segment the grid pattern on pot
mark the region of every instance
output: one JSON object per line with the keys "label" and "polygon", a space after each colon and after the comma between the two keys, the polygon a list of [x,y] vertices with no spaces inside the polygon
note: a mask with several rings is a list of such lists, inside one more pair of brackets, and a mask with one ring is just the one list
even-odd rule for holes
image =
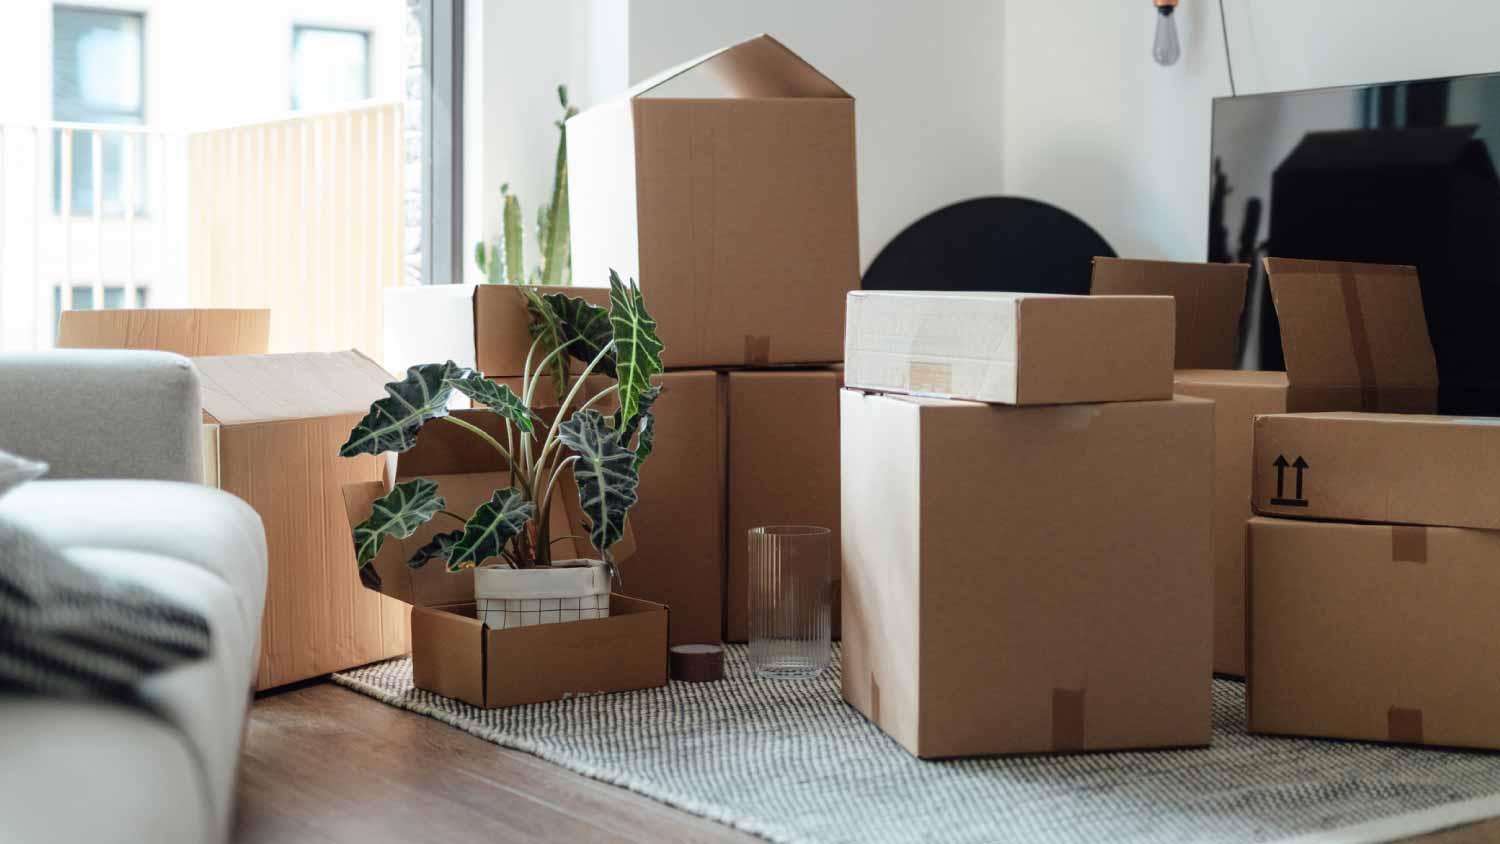
{"label": "grid pattern on pot", "polygon": [[553,623],[604,618],[609,616],[609,594],[564,598],[539,598],[505,599],[481,598],[476,599],[477,608],[481,618],[487,626],[493,629],[504,629]]}
{"label": "grid pattern on pot", "polygon": [[1201,749],[927,761],[915,760],[839,697],[840,665],[836,651],[829,669],[810,681],[784,681],[754,677],[743,645],[726,646],[725,681],[705,683],[670,682],[667,687],[488,710],[414,689],[407,658],[333,675],[334,681],[397,706],[428,715],[495,743],[530,752],[558,765],[775,841],[950,842],[1026,841],[1044,844],[1198,842],[1253,844],[1291,839],[1349,844],[1389,840],[1500,814],[1500,754],[1247,735],[1243,683],[1213,681],[1213,746]]}

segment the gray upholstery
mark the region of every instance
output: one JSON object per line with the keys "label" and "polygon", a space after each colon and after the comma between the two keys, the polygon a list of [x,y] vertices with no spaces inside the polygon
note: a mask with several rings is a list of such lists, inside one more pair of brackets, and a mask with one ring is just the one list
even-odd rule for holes
{"label": "gray upholstery", "polygon": [[202,477],[201,425],[202,413],[198,375],[188,358],[166,352],[103,350],[59,350],[0,355],[0,449],[50,464],[49,478],[129,478],[199,482]]}

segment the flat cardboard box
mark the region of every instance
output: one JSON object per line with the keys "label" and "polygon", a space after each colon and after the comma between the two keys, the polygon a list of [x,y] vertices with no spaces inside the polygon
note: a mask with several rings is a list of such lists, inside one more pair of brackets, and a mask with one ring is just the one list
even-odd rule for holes
{"label": "flat cardboard box", "polygon": [[1285,517],[1500,529],[1500,419],[1401,414],[1338,412],[1260,416],[1255,421],[1254,509],[1258,514]]}
{"label": "flat cardboard box", "polygon": [[269,345],[270,311],[266,309],[211,308],[207,309],[158,309],[70,310],[61,312],[56,343],[58,348],[94,348],[139,349],[173,352],[189,357],[266,354]]}
{"label": "flat cardboard box", "polygon": [[[630,559],[620,564],[622,588],[635,596],[671,607],[671,644],[715,643],[721,640],[724,615],[726,457],[726,375],[709,370],[667,372],[652,379],[663,390],[653,407],[655,435],[654,448],[641,471],[638,503],[629,511],[636,549]],[[587,388],[593,391],[611,382],[600,378],[591,380]],[[608,399],[596,406],[611,413],[616,405]]]}
{"label": "flat cardboard box", "polygon": [[[439,530],[451,530],[450,523],[435,519],[405,539],[388,538],[371,564],[357,576],[351,549],[348,579],[412,606],[411,645],[414,684],[419,688],[486,708],[557,699],[571,695],[659,686],[666,683],[668,607],[621,595],[612,596],[610,618],[506,630],[489,630],[474,617],[473,570],[450,572],[440,560],[412,570],[405,562]],[[430,421],[422,430],[413,448],[395,458],[394,471],[381,480],[344,484],[342,542],[352,548],[348,527],[369,518],[373,502],[394,484],[419,476],[435,481],[448,509],[466,515],[509,481],[504,460],[472,433],[453,425]],[[597,558],[575,500],[575,490],[554,498],[551,514],[554,559]],[[502,418],[487,409],[457,410],[452,414],[503,440]],[[611,550],[622,564],[631,560],[635,541],[629,535]]]}
{"label": "flat cardboard box", "polygon": [[[839,561],[839,392],[843,374],[835,369],[772,371],[737,371],[728,373],[728,572],[726,588],[724,640],[734,643],[749,639],[749,576],[748,531],[756,526],[798,524],[832,529],[831,561]],[[832,635],[840,635],[840,606],[836,567],[832,600]]]}
{"label": "flat cardboard box", "polygon": [[[1253,420],[1259,414],[1304,410],[1358,409],[1367,402],[1390,406],[1381,409],[1419,410],[1436,397],[1436,370],[1421,308],[1420,290],[1414,269],[1406,267],[1279,259],[1265,260],[1292,372],[1263,372],[1205,369],[1178,369],[1174,374],[1174,392],[1216,401],[1215,672],[1233,676],[1244,674],[1244,523],[1251,515]],[[1193,321],[1177,326],[1178,350],[1218,348],[1225,338],[1239,339],[1239,313],[1226,307],[1196,308]],[[1159,293],[1164,283],[1156,262],[1096,260],[1094,273],[1096,291]],[[1217,286],[1218,265],[1173,265],[1176,286]]]}
{"label": "flat cardboard box", "polygon": [[567,121],[573,278],[604,283],[611,268],[639,281],[649,310],[657,318],[665,347],[662,357],[668,369],[837,362],[841,355],[845,293],[860,285],[853,97],[773,38],[761,35],[699,58],[644,81],[616,99],[589,109]]}
{"label": "flat cardboard box", "polygon": [[1085,296],[984,292],[946,292],[938,293],[857,291],[848,294],[847,331],[844,353],[847,385],[864,389],[1017,405],[1165,399],[1172,395],[1174,305],[1164,296]]}
{"label": "flat cardboard box", "polygon": [[1141,260],[1097,257],[1093,261],[1091,294],[1096,295],[1164,295],[1173,297],[1175,304],[1175,368],[1235,370],[1239,359],[1238,328],[1246,297],[1249,265]]}
{"label": "flat cardboard box", "polygon": [[1253,518],[1249,525],[1250,669],[1246,680],[1251,732],[1414,744],[1500,749],[1500,684],[1500,618],[1494,611],[1500,591],[1500,532],[1476,530]]}
{"label": "flat cardboard box", "polygon": [[263,616],[257,689],[266,689],[403,654],[410,648],[405,606],[360,588],[339,488],[345,483],[378,481],[384,462],[374,456],[340,459],[337,451],[371,402],[381,397],[390,375],[357,352],[350,352],[194,358],[202,384],[205,421],[205,476],[252,505],[264,522],[269,562],[266,608]]}
{"label": "flat cardboard box", "polygon": [[1212,575],[1211,550],[1213,407],[1198,399],[1021,408],[843,390],[842,394],[843,697],[920,758],[1207,745],[1210,739]]}
{"label": "flat cardboard box", "polygon": [[[574,298],[580,298],[600,307],[609,308],[609,288],[596,286],[538,287],[495,284],[482,284],[474,287],[472,302],[474,342],[474,364],[478,370],[492,377],[517,377],[523,375],[527,354],[533,341],[530,331],[530,317],[523,291],[530,289],[544,294],[561,293]],[[647,307],[656,317],[655,300],[647,295]],[[608,272],[598,275],[599,284],[608,284]],[[574,361],[573,371],[581,373],[583,364]],[[663,326],[670,324],[658,319]]]}

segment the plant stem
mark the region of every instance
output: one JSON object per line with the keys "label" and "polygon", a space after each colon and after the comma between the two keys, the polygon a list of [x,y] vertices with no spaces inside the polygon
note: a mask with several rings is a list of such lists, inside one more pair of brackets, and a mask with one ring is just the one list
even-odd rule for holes
{"label": "plant stem", "polygon": [[467,520],[461,516],[445,509],[439,511],[440,514],[445,515],[463,524],[467,524]]}
{"label": "plant stem", "polygon": [[600,351],[576,379],[573,386],[559,407],[555,420],[549,431],[536,462],[537,468],[544,468],[546,459],[556,446],[558,429],[568,415],[568,409],[572,404],[588,378],[605,357],[613,348],[613,340],[602,347]]}
{"label": "plant stem", "polygon": [[510,452],[493,437],[489,433],[466,421],[451,415],[440,417],[467,430],[468,430],[481,438],[505,458],[513,475],[520,475],[524,487],[531,493],[531,485],[529,477],[524,472],[519,472],[517,464],[512,457]]}
{"label": "plant stem", "polygon": [[[556,484],[564,469],[580,458],[576,455],[572,455],[561,461],[553,472],[547,484],[539,507],[545,508],[541,511],[550,515],[550,504]],[[540,541],[545,543],[550,547],[550,543],[545,537]]]}

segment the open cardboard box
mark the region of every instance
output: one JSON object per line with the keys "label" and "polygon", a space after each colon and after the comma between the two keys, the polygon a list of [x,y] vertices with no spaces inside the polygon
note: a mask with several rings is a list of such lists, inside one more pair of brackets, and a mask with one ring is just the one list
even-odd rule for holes
{"label": "open cardboard box", "polygon": [[1095,258],[1092,289],[1095,294],[1171,293],[1177,301],[1177,348],[1174,392],[1215,401],[1215,576],[1214,671],[1237,676],[1245,674],[1245,523],[1250,517],[1254,420],[1259,415],[1291,412],[1368,409],[1399,412],[1431,412],[1436,401],[1437,376],[1416,273],[1413,267],[1265,258],[1288,368],[1286,373],[1213,368],[1233,365],[1246,282],[1246,266]]}
{"label": "open cardboard box", "polygon": [[61,312],[56,344],[58,348],[142,349],[174,352],[188,357],[266,354],[269,346],[270,309],[199,308],[195,309],[148,309],[70,310]]}
{"label": "open cardboard box", "polygon": [[[388,537],[375,559],[359,575],[366,586],[413,606],[411,631],[414,684],[419,688],[485,708],[551,700],[574,695],[654,687],[667,681],[668,611],[665,605],[613,594],[609,618],[503,630],[487,629],[474,618],[472,569],[450,574],[440,560],[412,570],[406,563],[414,551],[447,526],[434,520],[403,541]],[[348,522],[352,526],[369,517],[374,502],[395,483],[421,476],[436,482],[449,510],[467,514],[509,481],[503,459],[469,431],[436,420],[426,424],[413,448],[397,457],[385,480],[345,484],[343,494]],[[553,500],[554,559],[596,558],[572,484]],[[504,440],[502,418],[487,410],[459,410],[453,414]],[[617,562],[630,558],[635,548],[630,533],[613,550]]]}

